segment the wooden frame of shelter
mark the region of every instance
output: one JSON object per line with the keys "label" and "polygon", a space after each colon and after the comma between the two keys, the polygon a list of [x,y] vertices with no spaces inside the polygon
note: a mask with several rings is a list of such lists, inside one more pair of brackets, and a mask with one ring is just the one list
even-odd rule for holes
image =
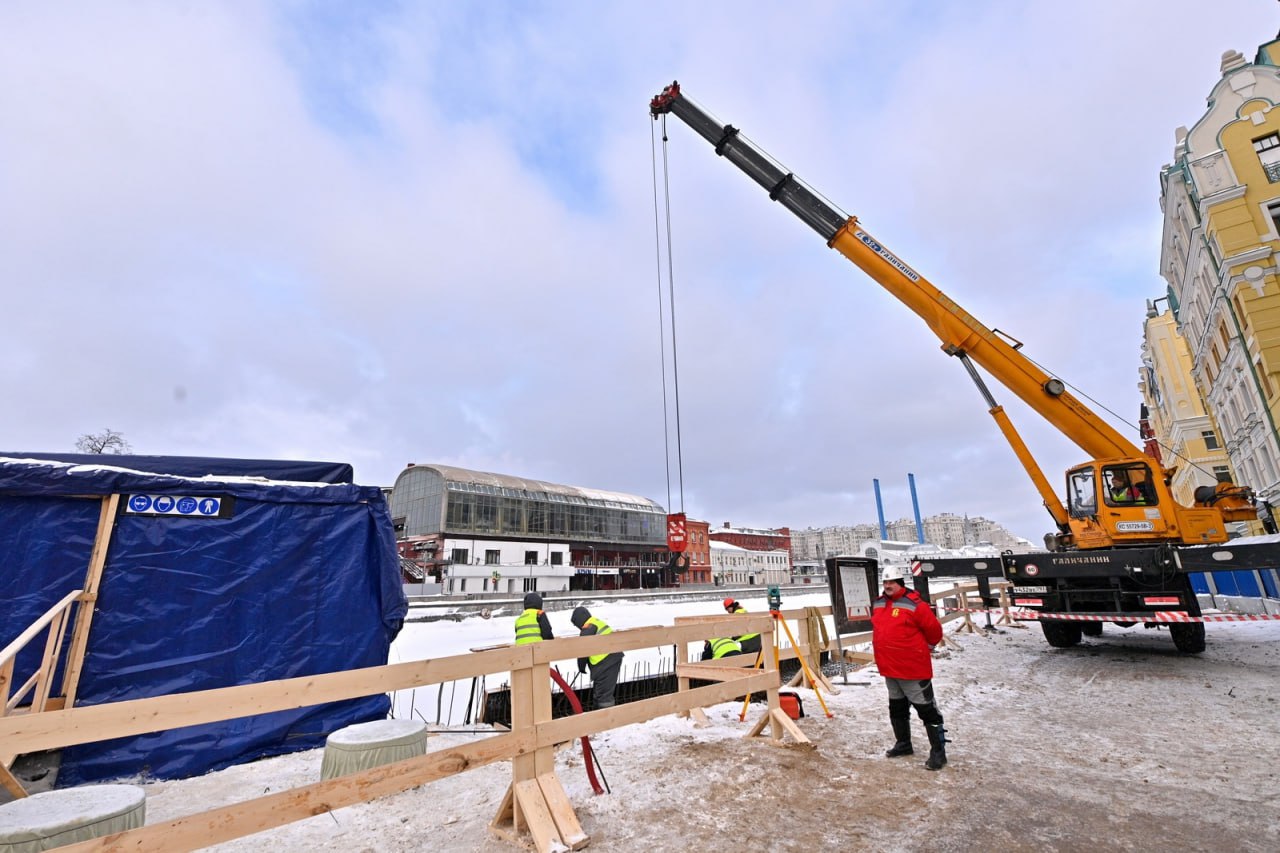
{"label": "wooden frame of shelter", "polygon": [[[99,518],[83,588],[70,592],[0,652],[0,718],[17,714],[29,714],[74,707],[102,575],[119,505],[120,495],[112,494],[102,498]],[[39,666],[24,684],[14,689],[13,681],[16,656],[43,631],[47,631],[45,649]],[[18,754],[10,743],[0,742],[0,784],[15,797],[26,797],[26,791],[9,770]],[[64,662],[63,653],[66,629],[74,607],[75,617]],[[63,665],[60,689],[55,692],[54,683],[60,661]],[[22,705],[29,693],[30,701]]]}

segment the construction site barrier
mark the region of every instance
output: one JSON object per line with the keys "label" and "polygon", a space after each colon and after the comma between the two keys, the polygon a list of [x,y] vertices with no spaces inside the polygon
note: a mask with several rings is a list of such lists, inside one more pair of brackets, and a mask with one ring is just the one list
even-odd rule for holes
{"label": "construction site barrier", "polygon": [[760,633],[764,644],[772,644],[775,621],[768,614],[719,616],[696,624],[619,630],[608,634],[501,647],[453,656],[145,699],[0,717],[0,742],[14,755],[262,714],[502,672],[509,672],[513,701],[512,728],[474,742],[323,781],[63,848],[76,851],[123,849],[138,851],[192,850],[256,833],[335,809],[397,793],[443,777],[504,760],[512,761],[512,781],[489,828],[495,835],[546,853],[556,849],[579,849],[589,842],[554,771],[555,748],[558,744],[614,728],[724,702],[750,692],[766,693],[768,708],[748,737],[769,728],[773,742],[781,742],[784,733],[805,744],[810,742],[782,710],[778,698],[779,674],[770,655],[761,670],[748,671],[706,686],[553,720],[550,663],[600,654],[694,642],[733,634]]}
{"label": "construction site barrier", "polygon": [[1014,619],[1022,621],[1082,621],[1144,623],[1213,623],[1275,620],[1280,619],[1280,614],[1215,614],[1194,616],[1178,611],[1154,611],[1150,613],[1134,616],[1111,613],[1056,613],[1019,609],[1011,609],[1011,614]]}

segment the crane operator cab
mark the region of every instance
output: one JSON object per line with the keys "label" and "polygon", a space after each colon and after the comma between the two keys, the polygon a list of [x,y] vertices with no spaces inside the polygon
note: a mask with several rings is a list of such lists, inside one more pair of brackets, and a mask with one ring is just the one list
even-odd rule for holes
{"label": "crane operator cab", "polygon": [[1068,502],[1070,521],[1074,540],[1083,548],[1106,540],[1113,544],[1138,544],[1166,537],[1169,532],[1169,524],[1161,510],[1160,489],[1155,485],[1154,472],[1146,462],[1139,460],[1108,460],[1077,467],[1068,473]]}

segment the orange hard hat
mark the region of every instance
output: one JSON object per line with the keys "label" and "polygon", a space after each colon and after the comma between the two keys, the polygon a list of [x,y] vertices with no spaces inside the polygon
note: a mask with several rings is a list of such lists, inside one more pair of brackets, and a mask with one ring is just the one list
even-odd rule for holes
{"label": "orange hard hat", "polygon": [[723,605],[726,610],[731,610],[738,603],[732,598],[727,598],[723,600]]}

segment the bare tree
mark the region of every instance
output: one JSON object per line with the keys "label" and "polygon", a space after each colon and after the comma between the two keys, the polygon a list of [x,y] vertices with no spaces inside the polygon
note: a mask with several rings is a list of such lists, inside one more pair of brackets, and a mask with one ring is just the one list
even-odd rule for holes
{"label": "bare tree", "polygon": [[120,432],[108,428],[99,433],[89,433],[83,434],[76,440],[76,448],[79,452],[89,454],[128,454],[132,452],[132,448]]}

